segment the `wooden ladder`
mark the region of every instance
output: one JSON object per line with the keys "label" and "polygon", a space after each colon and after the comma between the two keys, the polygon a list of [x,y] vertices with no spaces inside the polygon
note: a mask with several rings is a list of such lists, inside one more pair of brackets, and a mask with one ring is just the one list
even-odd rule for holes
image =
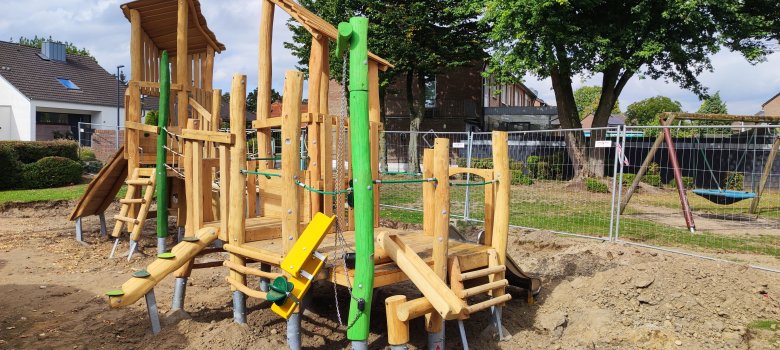
{"label": "wooden ladder", "polygon": [[[450,258],[450,287],[457,296],[463,300],[466,305],[467,314],[469,315],[487,308],[505,303],[511,299],[511,295],[504,292],[509,283],[504,277],[506,269],[505,265],[499,264],[498,257],[496,251],[492,249],[487,251],[488,257],[488,266],[482,269],[465,272],[461,271],[459,260],[457,256]],[[486,294],[491,296],[491,298],[475,304],[468,304],[468,298],[481,294]],[[473,284],[469,288],[465,288],[466,282],[478,279],[486,279],[486,282],[479,284]]]}
{"label": "wooden ladder", "polygon": [[[125,182],[127,185],[127,192],[124,199],[120,199],[121,207],[119,214],[114,216],[116,223],[111,237],[118,238],[120,235],[123,227],[126,223],[130,236],[130,240],[136,241],[139,239],[143,225],[149,211],[155,191],[156,177],[154,168],[136,168],[131,176]],[[132,213],[136,212],[134,208],[140,204],[136,217],[131,217]],[[143,193],[143,198],[138,198],[140,193]]]}

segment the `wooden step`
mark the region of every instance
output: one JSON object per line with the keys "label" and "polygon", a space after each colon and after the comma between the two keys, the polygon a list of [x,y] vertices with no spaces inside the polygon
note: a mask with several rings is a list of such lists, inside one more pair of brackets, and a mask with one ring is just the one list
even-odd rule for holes
{"label": "wooden step", "polygon": [[460,281],[464,281],[486,276],[491,275],[497,273],[504,272],[507,268],[503,265],[488,267],[484,269],[467,272],[460,275]]}
{"label": "wooden step", "polygon": [[123,204],[144,204],[146,199],[140,198],[136,199],[120,199],[120,203]]}
{"label": "wooden step", "polygon": [[136,220],[138,219],[123,216],[115,215],[114,218],[119,221],[136,224],[136,225],[139,224],[139,220]]}
{"label": "wooden step", "polygon": [[472,314],[485,309],[508,301],[512,298],[510,294],[504,294],[504,295],[497,297],[489,299],[480,303],[468,306],[466,308],[469,314]]}
{"label": "wooden step", "polygon": [[471,288],[465,289],[461,291],[459,297],[464,298],[464,299],[472,296],[484,293],[490,291],[508,286],[508,280],[504,279],[492,282],[476,286]]}
{"label": "wooden step", "polygon": [[128,185],[143,186],[147,186],[152,185],[152,180],[150,179],[129,179],[124,182]]}

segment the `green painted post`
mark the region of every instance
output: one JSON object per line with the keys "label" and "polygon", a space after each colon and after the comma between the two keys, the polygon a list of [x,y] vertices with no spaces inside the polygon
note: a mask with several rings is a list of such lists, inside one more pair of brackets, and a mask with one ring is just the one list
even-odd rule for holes
{"label": "green painted post", "polygon": [[165,239],[168,235],[168,194],[166,160],[167,157],[165,149],[167,138],[167,132],[165,128],[168,124],[169,116],[170,83],[169,60],[167,51],[163,51],[160,63],[160,91],[158,121],[159,132],[157,142],[156,173],[157,218],[158,251],[165,251]]}
{"label": "green painted post", "polygon": [[352,17],[348,25],[344,23],[339,24],[339,39],[336,47],[346,48],[345,38],[349,38],[350,61],[349,74],[350,104],[349,102],[352,157],[351,161],[352,169],[356,247],[355,275],[350,306],[348,338],[353,341],[353,348],[366,348],[366,342],[368,338],[374,278],[374,269],[373,184],[371,169],[369,138],[368,103],[368,56],[367,43],[368,19],[364,17]]}

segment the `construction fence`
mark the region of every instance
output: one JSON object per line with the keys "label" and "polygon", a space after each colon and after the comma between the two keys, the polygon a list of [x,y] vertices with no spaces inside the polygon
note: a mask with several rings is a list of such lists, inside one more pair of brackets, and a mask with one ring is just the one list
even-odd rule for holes
{"label": "construction fence", "polygon": [[[515,227],[658,248],[707,258],[745,263],[755,267],[780,272],[780,171],[778,125],[679,125],[668,128],[669,137],[664,137],[662,127],[618,127],[586,129],[509,132],[509,147],[513,186],[511,195],[510,224]],[[451,165],[492,169],[492,142],[490,133],[387,132],[383,133],[380,160],[380,168],[385,177],[403,177],[420,172],[423,149],[432,147],[434,138],[450,139]],[[418,184],[382,185],[380,201],[386,218],[410,221],[422,220],[422,187]],[[478,223],[483,220],[483,191],[479,186],[452,187],[452,218]],[[463,175],[466,182],[483,180]],[[632,186],[638,176],[637,186]]]}

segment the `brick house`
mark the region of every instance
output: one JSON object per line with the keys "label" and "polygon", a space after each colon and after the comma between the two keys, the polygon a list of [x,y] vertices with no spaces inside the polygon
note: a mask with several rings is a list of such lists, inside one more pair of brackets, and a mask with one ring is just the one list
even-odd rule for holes
{"label": "brick house", "polygon": [[104,69],[92,58],[66,54],[64,44],[52,42],[44,42],[41,49],[0,41],[0,140],[49,140],[60,137],[76,137],[79,122],[115,126],[117,122],[117,110],[119,109],[119,121],[123,124],[124,118],[123,98],[116,98],[124,95],[124,88],[113,75]]}
{"label": "brick house", "polygon": [[778,93],[763,104],[762,105],[762,111],[758,113],[761,115],[776,115],[774,116],[780,115],[780,93]]}

